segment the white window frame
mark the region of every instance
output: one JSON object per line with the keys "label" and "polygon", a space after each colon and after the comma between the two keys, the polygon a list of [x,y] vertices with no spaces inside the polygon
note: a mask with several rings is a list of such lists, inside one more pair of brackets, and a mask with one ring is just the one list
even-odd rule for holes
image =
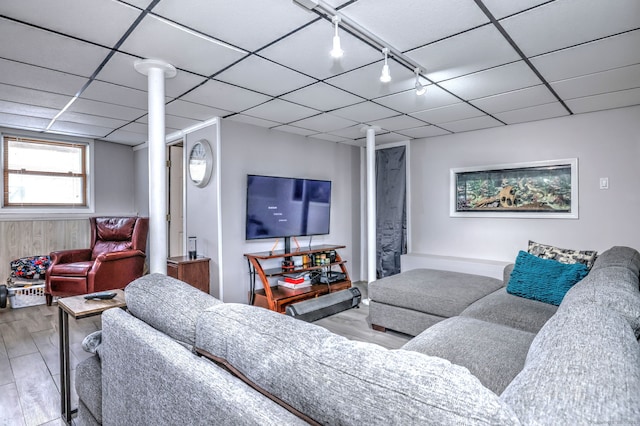
{"label": "white window frame", "polygon": [[70,219],[85,218],[90,216],[95,212],[94,151],[94,141],[88,139],[69,137],[58,137],[54,135],[29,132],[5,132],[0,132],[0,164],[3,169],[0,175],[0,184],[4,190],[4,179],[5,137],[20,138],[55,142],[81,144],[85,145],[87,154],[86,157],[86,206],[6,206],[4,203],[4,196],[0,198],[0,220],[23,220],[46,219]]}

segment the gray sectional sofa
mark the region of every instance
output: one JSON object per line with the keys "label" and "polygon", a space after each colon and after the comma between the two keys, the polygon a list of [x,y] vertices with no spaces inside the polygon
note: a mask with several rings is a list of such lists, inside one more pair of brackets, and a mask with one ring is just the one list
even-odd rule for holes
{"label": "gray sectional sofa", "polygon": [[[415,304],[394,311],[385,294],[413,303],[417,297],[403,297],[372,283],[370,287],[372,322],[380,305],[388,328],[398,323],[422,321],[425,327],[412,325],[416,337],[399,350],[388,350],[374,344],[351,341],[315,325],[260,308],[237,304],[226,304],[166,276],[154,274],[135,280],[125,291],[129,311],[114,309],[103,313],[102,340],[97,356],[83,361],[76,369],[76,388],[80,399],[77,423],[114,425],[161,424],[285,425],[292,424],[362,425],[367,424],[513,424],[640,424],[640,293],[639,288],[640,254],[631,248],[615,247],[601,254],[587,277],[571,288],[557,310],[505,293],[503,284],[472,276],[460,278],[469,282],[447,295],[428,282],[421,292],[432,290],[429,312],[421,312]],[[406,289],[421,294],[416,272],[404,277],[413,282]]]}

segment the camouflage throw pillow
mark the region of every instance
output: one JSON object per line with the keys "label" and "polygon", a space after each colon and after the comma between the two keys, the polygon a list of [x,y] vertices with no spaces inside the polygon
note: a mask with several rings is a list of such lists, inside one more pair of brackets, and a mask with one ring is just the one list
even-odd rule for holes
{"label": "camouflage throw pillow", "polygon": [[554,246],[537,243],[533,241],[529,241],[528,248],[528,253],[543,259],[551,259],[566,264],[571,264],[580,263],[586,265],[589,270],[592,268],[597,256],[597,251],[587,250],[589,251],[582,251],[559,248]]}

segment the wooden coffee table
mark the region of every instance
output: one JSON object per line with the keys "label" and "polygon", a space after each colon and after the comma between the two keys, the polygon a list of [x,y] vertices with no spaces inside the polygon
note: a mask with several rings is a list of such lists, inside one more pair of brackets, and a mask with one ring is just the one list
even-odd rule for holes
{"label": "wooden coffee table", "polygon": [[103,300],[87,300],[84,295],[75,296],[58,299],[59,317],[60,367],[61,399],[61,411],[63,420],[68,424],[71,424],[72,415],[78,410],[71,408],[70,370],[69,349],[69,314],[76,320],[102,314],[105,310],[113,308],[125,308],[126,304],[123,290],[111,290],[117,293],[113,299]]}

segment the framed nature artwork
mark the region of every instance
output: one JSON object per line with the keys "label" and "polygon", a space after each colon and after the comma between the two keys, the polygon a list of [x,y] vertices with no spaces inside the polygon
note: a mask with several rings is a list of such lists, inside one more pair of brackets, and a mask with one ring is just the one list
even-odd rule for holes
{"label": "framed nature artwork", "polygon": [[568,159],[507,164],[477,167],[456,168],[450,170],[450,188],[451,194],[450,217],[498,217],[521,218],[578,218],[578,158]]}

